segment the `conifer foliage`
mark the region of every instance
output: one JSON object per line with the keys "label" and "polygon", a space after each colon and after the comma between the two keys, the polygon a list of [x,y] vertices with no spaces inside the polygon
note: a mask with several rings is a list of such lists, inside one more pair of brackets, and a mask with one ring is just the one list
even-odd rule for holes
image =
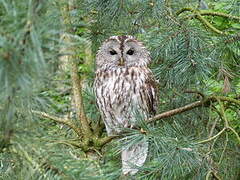
{"label": "conifer foliage", "polygon": [[[240,172],[240,134],[240,29],[240,0],[203,1],[183,0],[73,0],[69,1],[45,0],[0,0],[0,179],[104,179],[144,179],[148,180],[163,179],[240,179]],[[111,35],[127,35],[134,36],[143,41],[150,51],[153,61],[151,67],[156,78],[159,82],[159,105],[157,115],[147,120],[139,116],[139,121],[134,129],[125,129],[122,135],[111,137],[107,137],[102,120],[96,107],[92,86],[94,75],[94,60],[96,52],[101,43]],[[123,146],[129,146],[139,142],[146,138],[149,143],[148,159],[136,175],[125,177],[121,175],[121,162],[119,153]]]}

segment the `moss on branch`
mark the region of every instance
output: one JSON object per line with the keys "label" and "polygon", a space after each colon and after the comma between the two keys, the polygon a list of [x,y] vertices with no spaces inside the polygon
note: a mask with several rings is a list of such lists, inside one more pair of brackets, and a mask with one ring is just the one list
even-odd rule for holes
{"label": "moss on branch", "polygon": [[50,119],[58,123],[63,124],[67,126],[73,130],[77,133],[77,135],[81,137],[82,136],[81,129],[76,126],[72,123],[70,119],[57,117],[58,116],[51,115],[47,113],[39,111],[33,110],[31,111],[35,114],[36,114],[41,117],[44,118]]}
{"label": "moss on branch", "polygon": [[233,20],[240,21],[240,17],[231,15],[224,13],[218,12],[214,12],[207,10],[196,10],[192,8],[186,7],[176,12],[177,17],[178,16],[183,13],[187,11],[191,12],[195,18],[199,20],[202,24],[206,26],[207,29],[211,30],[211,31],[221,35],[227,35],[229,34],[220,30],[215,27],[202,16],[217,16],[227,18]]}
{"label": "moss on branch", "polygon": [[91,131],[89,123],[85,114],[84,109],[82,95],[82,82],[79,76],[78,71],[76,60],[72,57],[71,58],[70,62],[71,64],[71,75],[73,90],[73,98],[75,103],[77,115],[79,117],[77,117],[81,125],[81,128],[84,135],[88,137],[92,135],[92,131]]}
{"label": "moss on branch", "polygon": [[218,33],[216,34],[227,35],[227,33],[219,30],[219,29],[216,28],[209,22],[198,12],[196,12],[196,18],[204,25],[213,32]]}
{"label": "moss on branch", "polygon": [[180,10],[176,12],[177,17],[178,16],[182,13],[188,11],[195,13],[194,12],[198,11],[201,16],[218,16],[223,17],[234,20],[240,21],[240,17],[224,13],[220,12],[215,12],[207,10],[196,10],[192,8],[186,7],[184,8],[183,8]]}
{"label": "moss on branch", "polygon": [[201,10],[199,13],[203,16],[217,16],[227,18],[233,20],[240,21],[240,17],[224,13],[220,12],[214,12],[205,10]]}

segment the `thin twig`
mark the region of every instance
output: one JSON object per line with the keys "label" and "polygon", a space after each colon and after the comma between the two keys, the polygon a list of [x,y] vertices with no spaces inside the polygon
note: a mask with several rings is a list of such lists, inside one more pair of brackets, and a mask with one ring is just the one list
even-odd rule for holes
{"label": "thin twig", "polygon": [[230,102],[236,104],[240,105],[240,101],[236,99],[238,98],[237,97],[233,98],[228,97],[224,96],[213,96],[213,98],[220,99],[218,100]]}
{"label": "thin twig", "polygon": [[185,90],[184,93],[193,93],[197,94],[202,97],[203,100],[205,97],[205,95],[199,91],[195,90]]}
{"label": "thin twig", "polygon": [[180,10],[176,12],[177,17],[178,16],[182,13],[186,11],[194,12],[193,11],[195,10],[191,8],[186,7],[184,8],[183,8]]}
{"label": "thin twig", "polygon": [[220,119],[218,118],[216,118],[212,126],[210,131],[209,136],[210,138],[212,136],[215,128],[218,120]]}
{"label": "thin twig", "polygon": [[221,154],[218,164],[220,164],[222,162],[224,155],[226,151],[227,145],[229,140],[228,139],[228,133],[226,133],[226,139],[224,144],[224,148]]}
{"label": "thin twig", "polygon": [[220,106],[220,117],[223,118],[223,119],[225,123],[224,127],[225,125],[225,128],[229,128],[229,124],[226,116],[223,104],[218,97],[215,97],[217,101]]}
{"label": "thin twig", "polygon": [[211,137],[205,140],[200,141],[195,144],[200,144],[209,142],[220,136],[226,129],[225,126],[219,133],[214,136]]}
{"label": "thin twig", "polygon": [[[224,106],[222,102],[220,100],[221,98],[224,102],[224,100],[230,102],[227,100],[229,100],[228,98],[224,98],[220,96],[213,96],[219,104],[220,106],[219,116],[224,120],[224,128],[217,134],[216,135],[209,138],[205,140],[198,142],[197,143],[197,144],[206,143],[213,140],[214,139],[220,136],[225,130],[229,129],[234,133],[237,138],[240,144],[240,137],[236,131],[231,127],[230,127],[225,113]],[[234,102],[236,101],[231,101]]]}
{"label": "thin twig", "polygon": [[239,134],[235,131],[236,130],[231,127],[228,128],[234,133],[236,137],[240,144],[240,138]]}

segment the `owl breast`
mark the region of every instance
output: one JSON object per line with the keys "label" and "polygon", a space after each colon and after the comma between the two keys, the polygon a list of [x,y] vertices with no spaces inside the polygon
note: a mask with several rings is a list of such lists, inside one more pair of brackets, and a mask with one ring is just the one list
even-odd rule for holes
{"label": "owl breast", "polygon": [[100,111],[107,129],[108,134],[111,135],[119,132],[121,128],[126,127],[133,125],[136,120],[136,112],[145,118],[147,118],[149,114],[155,110],[154,103],[155,95],[154,80],[148,77],[152,77],[152,73],[148,68],[144,67],[141,68],[137,67],[122,67],[118,68],[109,70],[99,70],[96,72],[95,85],[95,90],[97,102]]}

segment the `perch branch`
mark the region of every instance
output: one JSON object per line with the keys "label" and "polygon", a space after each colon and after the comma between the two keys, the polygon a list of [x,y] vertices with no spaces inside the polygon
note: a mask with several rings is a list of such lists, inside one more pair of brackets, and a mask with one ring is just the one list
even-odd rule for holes
{"label": "perch branch", "polygon": [[57,116],[50,115],[44,112],[32,110],[33,113],[38,115],[44,118],[47,118],[59,123],[63,124],[69,127],[75,131],[78,135],[80,137],[82,136],[81,131],[78,127],[73,124],[70,119],[57,117]]}
{"label": "perch branch", "polygon": [[158,120],[173,116],[177,114],[179,114],[186,111],[193,109],[200,106],[202,106],[207,102],[201,101],[196,101],[196,102],[186,105],[182,107],[178,108],[165,112],[162,113],[154,116],[154,117],[148,119],[147,122],[149,123],[154,122]]}
{"label": "perch branch", "polygon": [[148,123],[155,122],[155,121],[170,117],[175,115],[193,109],[197,107],[209,105],[210,102],[216,102],[217,100],[218,99],[222,101],[225,101],[240,105],[240,101],[234,98],[227,97],[223,96],[211,96],[204,99],[205,100],[197,101],[192,103],[175,109],[168,111],[162,113],[154,116],[155,117],[150,118],[147,120],[146,120]]}
{"label": "perch branch", "polygon": [[194,12],[194,9],[186,7],[184,8],[183,8],[180,10],[176,12],[177,17],[178,16],[182,13],[186,11]]}
{"label": "perch branch", "polygon": [[[154,117],[148,119],[147,122],[148,123],[156,122],[156,121],[173,116],[198,107],[205,106],[209,106],[210,104],[210,102],[214,102],[225,101],[230,102],[236,104],[240,104],[240,101],[234,98],[232,98],[221,96],[209,96],[211,97],[203,98],[203,100],[194,102],[178,108],[168,111],[164,112],[154,116]],[[234,129],[229,126],[228,125],[227,120],[225,115],[220,114],[225,120],[225,125],[223,129],[217,134],[213,136],[208,138],[208,139],[197,142],[197,144],[210,142],[211,141],[217,138],[228,129],[230,129],[236,136],[239,141],[240,141],[239,135],[237,133]],[[110,137],[106,137],[99,139],[98,144],[100,146],[102,146],[108,143],[112,140],[121,136],[108,136]],[[192,91],[187,91],[192,93],[196,93],[198,92]],[[206,97],[202,94],[201,92],[201,96],[204,97]]]}

